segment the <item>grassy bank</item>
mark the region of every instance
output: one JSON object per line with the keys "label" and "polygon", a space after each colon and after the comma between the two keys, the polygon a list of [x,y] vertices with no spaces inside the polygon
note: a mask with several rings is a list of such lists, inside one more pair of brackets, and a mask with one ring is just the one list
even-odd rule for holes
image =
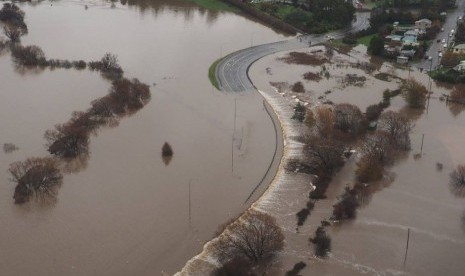
{"label": "grassy bank", "polygon": [[357,39],[358,44],[362,44],[366,46],[367,48],[369,45],[370,41],[375,34],[371,34],[373,35],[364,36]]}
{"label": "grassy bank", "polygon": [[220,90],[219,87],[218,81],[216,75],[216,68],[219,63],[222,59],[221,57],[220,59],[216,60],[210,67],[208,71],[208,76],[211,83],[217,90]]}
{"label": "grassy bank", "polygon": [[185,0],[191,2],[192,2],[198,5],[199,6],[210,10],[221,11],[240,12],[237,8],[230,5],[220,0]]}

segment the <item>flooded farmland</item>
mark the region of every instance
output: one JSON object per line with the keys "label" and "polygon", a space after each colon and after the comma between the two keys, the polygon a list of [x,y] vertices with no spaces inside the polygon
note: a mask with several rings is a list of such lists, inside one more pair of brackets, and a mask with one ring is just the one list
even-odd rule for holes
{"label": "flooded farmland", "polygon": [[[304,225],[296,231],[296,213],[304,207],[308,197],[310,179],[304,173],[288,172],[276,185],[288,188],[277,189],[257,206],[276,215],[280,224],[285,230],[287,246],[272,270],[272,275],[282,275],[301,260],[308,265],[299,274],[309,275],[463,275],[465,267],[461,254],[465,249],[464,215],[465,209],[465,199],[454,195],[449,188],[449,174],[457,165],[465,163],[465,154],[462,148],[465,131],[465,114],[461,105],[447,104],[439,99],[442,94],[448,94],[450,90],[432,83],[433,94],[426,110],[410,110],[401,96],[393,97],[389,109],[398,110],[409,117],[415,125],[411,134],[412,149],[408,155],[399,159],[387,171],[383,182],[375,184],[366,196],[354,220],[335,223],[328,229],[332,240],[332,251],[326,259],[317,258],[308,240],[322,220],[331,218],[332,207],[343,192],[345,186],[352,186],[355,178],[354,172],[357,154],[348,159],[345,166],[335,175],[326,193],[327,199],[318,201]],[[382,99],[384,89],[393,90],[399,88],[400,80],[411,76],[427,86],[429,80],[427,75],[412,68],[412,72],[384,63],[372,63],[375,67],[368,70],[360,65],[370,60],[365,54],[366,48],[360,46],[353,49],[348,55],[336,54],[323,64],[316,66],[288,64],[282,60],[290,54],[285,52],[263,58],[251,67],[251,78],[260,91],[272,99],[277,110],[282,110],[282,120],[289,121],[292,114],[288,112],[298,101],[313,106],[331,102],[336,104],[347,102],[359,106],[363,112],[368,105],[377,103]],[[325,47],[314,47],[299,52],[326,57]],[[303,82],[305,93],[291,92],[292,85],[299,81]],[[306,81],[303,75],[309,71],[320,76]],[[404,264],[407,236],[410,228],[410,237],[408,253]],[[354,79],[363,80],[358,83],[346,81],[349,74]],[[380,78],[380,72],[390,78]]]}
{"label": "flooded farmland", "polygon": [[[208,67],[221,55],[250,46],[285,39],[281,34],[236,14],[206,11],[183,1],[161,1],[124,3],[100,1],[60,1],[18,4],[25,11],[28,34],[22,38],[22,45],[36,45],[42,48],[48,58],[91,61],[98,60],[107,52],[116,54],[127,78],[134,78],[151,85],[152,100],[136,114],[121,119],[117,127],[101,128],[90,140],[90,158],[65,176],[55,204],[29,203],[16,206],[12,197],[15,186],[7,172],[10,163],[33,157],[47,157],[44,135],[45,131],[69,120],[73,111],[83,111],[90,107],[90,102],[107,94],[111,84],[96,72],[69,69],[19,70],[14,66],[8,51],[0,54],[0,144],[13,143],[19,150],[0,152],[0,275],[159,275],[162,271],[171,274],[179,270],[213,236],[217,226],[242,212],[261,194],[273,177],[274,168],[266,175],[276,144],[273,125],[259,94],[223,95],[210,85],[207,75]],[[172,160],[166,164],[161,157],[161,148],[168,141],[175,152]]]}

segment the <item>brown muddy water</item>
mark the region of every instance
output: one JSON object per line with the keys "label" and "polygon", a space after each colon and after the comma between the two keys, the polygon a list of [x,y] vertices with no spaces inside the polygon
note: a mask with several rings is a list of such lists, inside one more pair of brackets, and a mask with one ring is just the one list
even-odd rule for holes
{"label": "brown muddy water", "polygon": [[[318,201],[310,216],[302,227],[296,232],[296,213],[304,207],[307,200],[311,179],[303,174],[286,172],[275,180],[276,189],[256,204],[257,208],[266,210],[276,216],[286,235],[286,247],[271,270],[271,275],[282,275],[300,261],[304,261],[308,266],[299,274],[307,275],[465,275],[465,265],[463,254],[465,250],[465,198],[460,198],[451,193],[448,184],[449,174],[456,165],[465,163],[465,151],[462,146],[465,136],[465,114],[463,106],[448,105],[438,99],[441,94],[448,94],[448,89],[432,84],[433,94],[427,111],[413,111],[406,107],[404,100],[399,96],[392,99],[390,109],[403,111],[414,121],[415,126],[411,134],[412,146],[410,153],[388,169],[385,181],[378,183],[364,201],[355,220],[336,224],[328,229],[332,242],[332,251],[327,259],[316,258],[308,241],[322,220],[331,217],[332,208],[345,186],[353,183],[357,155],[352,156],[334,178],[327,191],[328,199]],[[303,80],[303,74],[307,72],[320,72],[323,67],[288,64],[278,59],[288,56],[285,52],[263,58],[252,66],[250,72],[253,82],[281,113],[280,119],[291,127],[290,134],[300,126],[293,127],[290,119],[292,107],[299,100],[311,107],[329,100],[335,103],[347,102],[358,105],[363,110],[369,105],[381,101],[383,89],[396,89],[399,85],[399,80],[382,81],[373,76],[381,72],[404,78],[409,77],[409,72],[386,63],[375,63],[375,70],[369,74],[363,70],[349,65],[359,62],[368,62],[369,58],[365,55],[366,47],[355,47],[349,56],[335,54],[329,63],[324,64],[330,74],[327,80],[324,76],[319,82]],[[361,85],[350,85],[341,81],[348,73],[367,78]],[[289,86],[298,81],[302,81],[306,89],[306,93],[292,93]],[[426,74],[413,70],[410,75],[427,86],[429,80]],[[410,231],[410,242],[405,266],[404,261],[408,228]],[[322,46],[301,50],[308,53],[324,49]],[[437,163],[443,163],[443,170],[437,170]],[[422,153],[421,146],[423,133],[424,141]]]}
{"label": "brown muddy water", "polygon": [[[66,174],[55,205],[45,205],[34,203],[18,206],[13,203],[14,183],[10,182],[7,170],[10,163],[34,156],[47,156],[43,134],[56,124],[66,122],[75,110],[85,111],[92,100],[105,95],[110,85],[95,72],[58,69],[53,71],[17,72],[7,52],[0,56],[0,144],[13,143],[20,149],[9,153],[0,152],[0,275],[159,275],[162,271],[173,274],[202,249],[203,244],[213,236],[217,226],[245,210],[265,189],[273,177],[273,169],[249,202],[245,201],[266,172],[273,156],[276,140],[273,125],[263,106],[263,99],[259,94],[225,95],[212,88],[207,77],[208,67],[221,55],[249,46],[285,39],[272,30],[235,14],[206,11],[183,1],[155,1],[127,4],[98,1],[59,1],[19,5],[26,13],[29,34],[22,39],[22,45],[40,45],[48,58],[98,60],[107,52],[116,53],[127,78],[135,77],[151,85],[152,101],[134,116],[123,118],[118,127],[101,129],[96,137],[91,137],[89,160],[76,173]],[[166,140],[173,146],[174,156],[167,167],[161,158],[161,149]],[[235,100],[237,104],[236,128],[234,122]]]}

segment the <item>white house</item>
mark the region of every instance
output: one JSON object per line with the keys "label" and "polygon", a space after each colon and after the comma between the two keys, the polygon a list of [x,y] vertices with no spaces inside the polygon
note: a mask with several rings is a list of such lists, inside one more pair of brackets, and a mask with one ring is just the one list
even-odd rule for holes
{"label": "white house", "polygon": [[465,44],[459,44],[453,47],[453,52],[458,54],[462,54],[465,53]]}
{"label": "white house", "polygon": [[424,18],[425,19],[421,19],[415,22],[415,26],[417,29],[425,31],[427,29],[431,27],[432,23],[432,21],[428,19]]}
{"label": "white house", "polygon": [[454,70],[461,72],[465,71],[465,60],[463,61],[461,61],[458,65],[454,67]]}

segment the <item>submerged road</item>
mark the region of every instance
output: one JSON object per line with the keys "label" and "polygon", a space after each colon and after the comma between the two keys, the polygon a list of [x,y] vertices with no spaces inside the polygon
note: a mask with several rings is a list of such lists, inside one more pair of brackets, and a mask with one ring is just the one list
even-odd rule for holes
{"label": "submerged road", "polygon": [[220,90],[226,92],[237,92],[256,91],[248,76],[248,69],[254,62],[263,57],[272,54],[283,51],[294,50],[308,47],[310,42],[312,45],[327,42],[330,36],[336,39],[341,38],[349,32],[356,32],[365,29],[369,27],[369,12],[360,12],[356,14],[356,18],[351,27],[346,29],[320,35],[306,35],[298,36],[292,39],[283,41],[260,45],[244,49],[233,53],[223,58],[216,68],[216,75]]}

